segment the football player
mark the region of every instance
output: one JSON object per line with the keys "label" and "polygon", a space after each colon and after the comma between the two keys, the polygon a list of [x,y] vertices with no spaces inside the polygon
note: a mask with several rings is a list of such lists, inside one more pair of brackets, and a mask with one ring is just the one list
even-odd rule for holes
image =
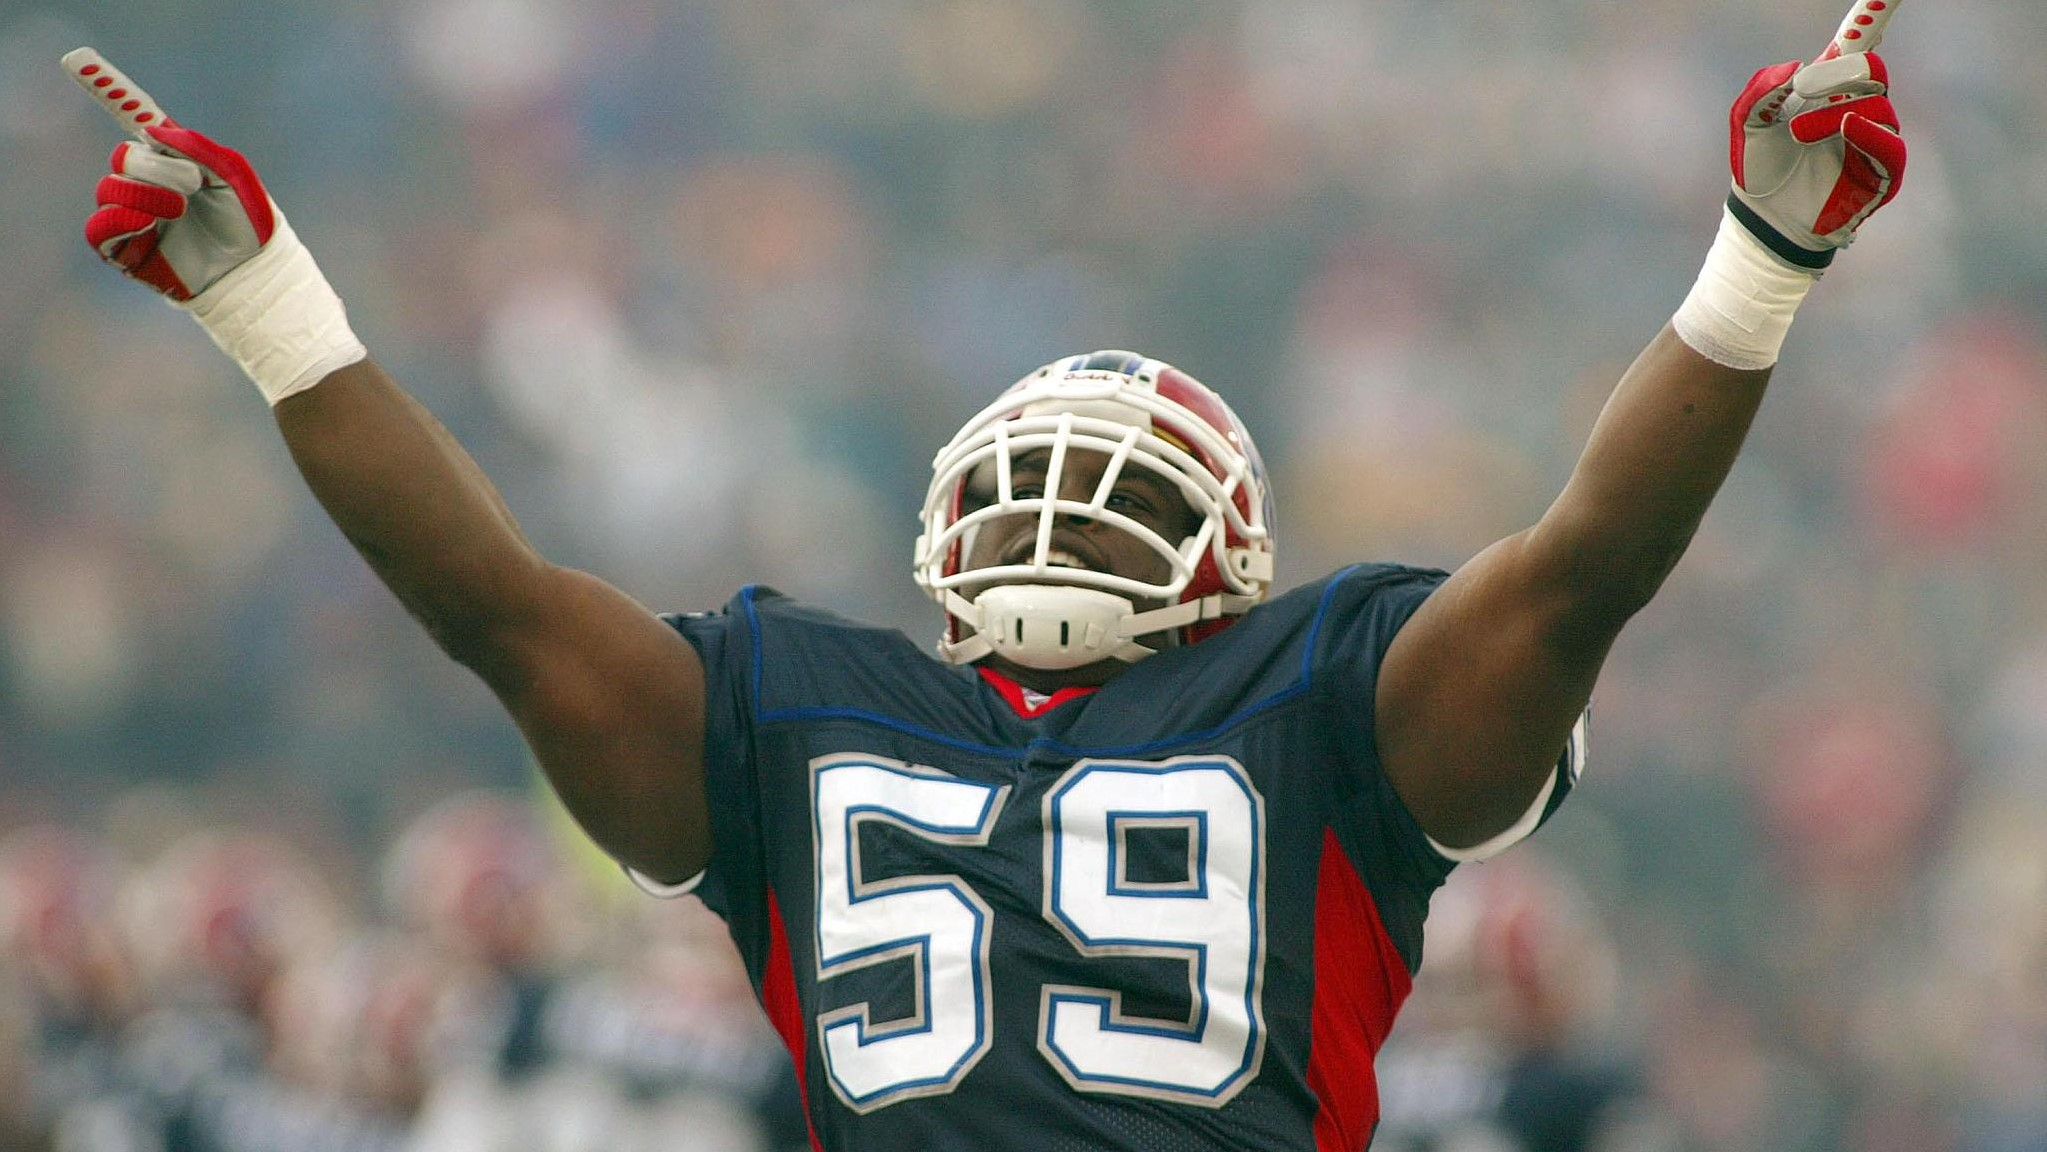
{"label": "football player", "polygon": [[496,691],[566,804],[593,838],[652,889],[696,892],[727,921],[764,1008],[793,1055],[818,1149],[1360,1149],[1378,1117],[1372,1059],[1411,983],[1429,894],[1458,862],[1486,857],[1528,834],[1566,798],[1584,760],[1584,710],[1608,646],[1674,566],[1737,455],[1799,301],[1859,226],[1897,192],[1907,157],[1874,44],[1887,2],[1863,0],[1826,57],[1757,72],[1731,113],[1733,188],[1697,286],[1619,382],[1566,488],[1536,524],[1489,547],[1452,574],[1367,562],[1271,597],[1275,535],[1265,472],[1249,435],[1217,394],[1166,362],[1122,350],[1062,357],[1030,373],[973,418],[937,456],[914,571],[947,620],[938,651],[752,586],[715,612],[659,617],[601,580],[537,555],[475,463],[364,351],[328,283],[244,157],[171,120],[100,59],[75,53],[69,66],[138,136],[115,150],[86,234],[104,259],[186,308],[264,393],[303,476],[342,531],[443,648]]}

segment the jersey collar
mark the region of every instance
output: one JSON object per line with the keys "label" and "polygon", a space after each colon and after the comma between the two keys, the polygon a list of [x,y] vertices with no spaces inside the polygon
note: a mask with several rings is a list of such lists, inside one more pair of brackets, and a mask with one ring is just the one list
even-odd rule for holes
{"label": "jersey collar", "polygon": [[1027,688],[989,667],[982,666],[975,668],[981,678],[993,687],[1022,719],[1036,719],[1062,704],[1091,694],[1098,689],[1094,686],[1072,686],[1061,688],[1048,696]]}

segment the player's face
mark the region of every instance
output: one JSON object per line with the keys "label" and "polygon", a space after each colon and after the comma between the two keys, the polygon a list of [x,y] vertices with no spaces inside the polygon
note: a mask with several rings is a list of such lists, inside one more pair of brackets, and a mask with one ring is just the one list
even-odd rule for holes
{"label": "player's face", "polygon": [[[1083,568],[1152,583],[1162,583],[1172,575],[1168,561],[1129,532],[1088,517],[1060,513],[1055,520],[1050,546],[1053,565]],[[1142,524],[1176,545],[1199,528],[1200,521],[1172,481],[1135,466],[1122,469],[1105,506]],[[1040,514],[1023,512],[993,519],[976,534],[963,566],[968,570],[1007,564],[1030,563],[1035,551]],[[1076,449],[1068,452],[1062,471],[1059,498],[1081,501],[1092,500],[1110,458],[1104,453]],[[1029,499],[1044,497],[1050,450],[1041,449],[1020,455],[1012,466],[1011,486],[1014,498]],[[992,460],[969,478],[963,514],[985,506],[995,498],[995,470]],[[1153,602],[1134,605],[1141,610],[1161,606]]]}

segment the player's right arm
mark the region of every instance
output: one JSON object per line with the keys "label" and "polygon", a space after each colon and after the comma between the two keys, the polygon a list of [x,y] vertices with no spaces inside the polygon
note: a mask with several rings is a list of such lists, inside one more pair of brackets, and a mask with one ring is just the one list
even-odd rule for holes
{"label": "player's right arm", "polygon": [[371,360],[364,359],[277,403],[273,413],[303,477],[341,531],[442,649],[484,679],[517,723],[558,794],[586,831],[615,858],[655,880],[677,882],[703,870],[710,844],[703,780],[704,670],[692,645],[646,608],[600,578],[550,563],[533,549],[485,475],[445,428]]}
{"label": "player's right arm", "polygon": [[303,477],[342,532],[446,652],[485,680],[515,719],[561,798],[589,835],[621,862],[658,881],[679,881],[702,870],[711,852],[703,777],[704,669],[691,645],[644,607],[598,578],[549,563],[534,550],[484,473],[439,422],[372,362],[348,326],[341,304],[244,157],[162,117],[145,95],[88,49],[66,57],[66,68],[137,137],[116,149],[86,236],[103,258],[189,312],[264,392]]}

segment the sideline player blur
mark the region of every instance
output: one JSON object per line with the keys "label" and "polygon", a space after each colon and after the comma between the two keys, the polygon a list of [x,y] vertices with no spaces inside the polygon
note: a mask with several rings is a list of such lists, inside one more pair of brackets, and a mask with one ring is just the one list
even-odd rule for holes
{"label": "sideline player blur", "polygon": [[1536,524],[1489,547],[1453,574],[1364,563],[1268,600],[1275,540],[1265,473],[1249,437],[1220,397],[1166,362],[1120,351],[1068,356],[1034,371],[972,419],[936,459],[914,570],[947,617],[936,661],[906,638],[747,587],[721,611],[661,618],[594,576],[550,564],[533,550],[483,474],[440,425],[368,358],[334,293],[243,157],[174,122],[101,59],[75,53],[66,64],[138,137],[116,149],[86,234],[103,257],[188,310],[264,392],[303,476],[339,527],[440,645],[495,690],[581,826],[650,889],[698,892],[727,922],[765,1009],[793,1054],[820,1150],[1184,1149],[1358,1150],[1379,1115],[1372,1062],[1419,964],[1427,898],[1457,862],[1489,856],[1530,833],[1565,799],[1584,761],[1584,709],[1608,647],[1674,566],[1735,459],[1799,301],[1859,225],[1897,192],[1907,157],[1873,41],[1890,15],[1884,0],[1862,0],[1826,57],[1757,72],[1730,116],[1734,187],[1696,287],[1617,385],[1566,488]]}

